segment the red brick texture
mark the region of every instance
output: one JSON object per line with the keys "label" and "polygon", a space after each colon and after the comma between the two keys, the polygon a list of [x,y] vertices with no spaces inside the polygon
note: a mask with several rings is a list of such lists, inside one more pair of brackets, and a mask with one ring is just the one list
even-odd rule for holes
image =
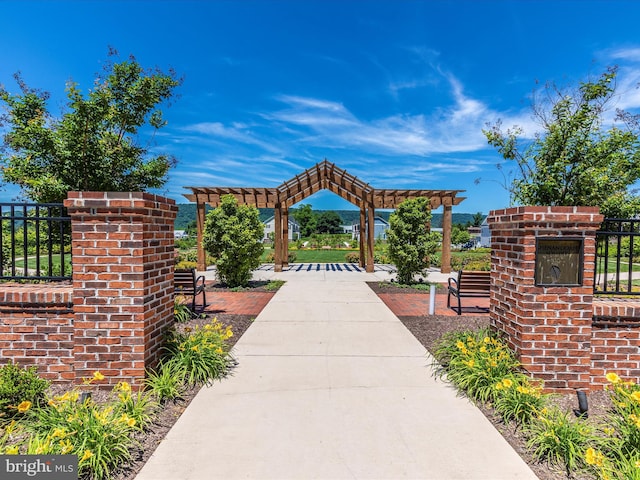
{"label": "red brick texture", "polygon": [[73,348],[75,381],[79,384],[83,378],[90,377],[97,369],[106,377],[102,385],[110,387],[121,381],[127,381],[138,387],[145,376],[145,369],[154,366],[158,361],[163,337],[173,318],[173,288],[174,246],[173,225],[177,210],[175,201],[151,194],[136,192],[71,192],[65,203],[72,221],[74,344]]}
{"label": "red brick texture", "polygon": [[5,364],[11,362],[25,366],[37,366],[41,376],[55,383],[68,383],[74,381],[73,337],[74,331],[73,319],[72,286],[47,284],[39,285],[13,284],[2,284],[0,288],[0,348],[1,356],[0,363]]}
{"label": "red brick texture", "polygon": [[[544,380],[545,388],[550,391],[564,391],[578,389],[589,389],[591,385],[591,361],[592,309],[595,260],[595,233],[603,219],[595,207],[516,207],[491,212],[489,217],[492,239],[492,287],[490,301],[491,324],[497,330],[506,334],[510,345],[526,369],[537,378]],[[582,286],[535,286],[536,240],[540,238],[559,238],[583,238],[584,268]]]}

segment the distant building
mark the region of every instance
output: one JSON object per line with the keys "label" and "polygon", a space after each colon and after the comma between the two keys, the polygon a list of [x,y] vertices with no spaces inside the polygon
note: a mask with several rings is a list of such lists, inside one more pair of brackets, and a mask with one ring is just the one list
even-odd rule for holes
{"label": "distant building", "polygon": [[[389,228],[389,223],[379,216],[374,216],[374,239],[387,240],[387,231]],[[359,240],[360,236],[360,223],[358,222],[352,225],[352,239]],[[365,224],[368,226],[368,220]]]}
{"label": "distant building", "polygon": [[481,227],[470,226],[467,230],[470,235],[470,241],[474,244],[472,245],[477,246],[481,244]]}
{"label": "distant building", "polygon": [[189,237],[185,230],[174,230],[174,239],[184,239]]}
{"label": "distant building", "polygon": [[341,225],[341,227],[343,231],[344,234],[353,234],[353,225]]}
{"label": "distant building", "polygon": [[[298,223],[293,219],[289,217],[288,224],[288,237],[289,241],[292,241],[300,239],[300,227]],[[272,216],[264,222],[264,240],[270,239],[268,235],[275,232],[275,218],[276,217]]]}
{"label": "distant building", "polygon": [[488,217],[484,219],[484,220],[480,227],[480,247],[491,247],[491,236],[489,227],[488,222]]}

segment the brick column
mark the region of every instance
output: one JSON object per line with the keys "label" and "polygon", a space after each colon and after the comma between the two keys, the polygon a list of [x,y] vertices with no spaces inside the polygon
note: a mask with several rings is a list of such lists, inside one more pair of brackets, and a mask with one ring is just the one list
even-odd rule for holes
{"label": "brick column", "polygon": [[[565,392],[574,389],[589,389],[591,364],[590,353],[595,256],[595,233],[603,219],[596,207],[517,207],[490,212],[488,221],[492,240],[491,270],[492,282],[490,305],[492,327],[505,334],[510,344],[525,368],[535,377],[544,380],[547,391]],[[583,239],[583,269],[581,286],[535,286],[536,239],[563,238]]]}
{"label": "brick column", "polygon": [[98,369],[106,378],[101,383],[109,388],[123,379],[138,387],[144,378],[146,368],[154,366],[158,359],[163,336],[173,319],[174,225],[177,209],[174,201],[148,193],[92,192],[70,192],[65,204],[72,219],[74,331],[74,366],[76,382],[80,383],[82,378],[89,377]]}

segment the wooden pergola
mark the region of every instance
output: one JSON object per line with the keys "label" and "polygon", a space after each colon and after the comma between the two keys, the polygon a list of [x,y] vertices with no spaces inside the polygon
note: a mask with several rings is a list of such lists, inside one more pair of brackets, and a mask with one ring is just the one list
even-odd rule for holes
{"label": "wooden pergola", "polygon": [[240,204],[251,205],[261,208],[273,208],[275,223],[275,271],[280,271],[288,265],[288,223],[289,208],[322,189],[329,190],[360,208],[360,266],[365,267],[367,272],[374,272],[374,218],[376,209],[395,209],[404,200],[422,197],[429,198],[432,210],[443,206],[443,234],[442,273],[451,272],[451,250],[452,206],[457,205],[466,198],[455,196],[465,190],[376,189],[332,163],[324,160],[275,188],[225,187],[184,187],[191,190],[192,194],[185,194],[186,198],[197,205],[198,270],[206,270],[205,254],[202,243],[205,215],[205,204],[214,207],[220,206],[222,195],[233,195]]}

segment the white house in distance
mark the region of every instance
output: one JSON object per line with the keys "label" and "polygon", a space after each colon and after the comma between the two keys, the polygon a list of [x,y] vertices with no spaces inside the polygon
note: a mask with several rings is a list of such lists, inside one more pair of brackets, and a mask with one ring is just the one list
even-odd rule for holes
{"label": "white house in distance", "polygon": [[[389,228],[389,223],[379,216],[374,216],[374,238],[376,239],[387,240],[387,231]],[[360,236],[360,226],[359,222],[352,225],[352,239],[359,240]],[[365,222],[367,226],[369,222]]]}
{"label": "white house in distance", "polygon": [[[289,241],[292,241],[300,239],[300,227],[298,223],[293,219],[289,217],[288,224],[288,237]],[[275,218],[276,217],[272,216],[264,222],[264,240],[269,239],[269,234],[275,233]]]}
{"label": "white house in distance", "polygon": [[489,227],[488,222],[488,215],[482,223],[480,227],[480,247],[491,247],[491,236]]}

